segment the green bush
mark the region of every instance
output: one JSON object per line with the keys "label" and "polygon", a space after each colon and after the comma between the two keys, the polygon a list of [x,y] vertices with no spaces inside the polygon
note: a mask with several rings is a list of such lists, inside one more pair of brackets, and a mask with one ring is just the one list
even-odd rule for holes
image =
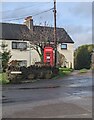
{"label": "green bush", "polygon": [[91,60],[92,52],[94,48],[94,44],[90,45],[83,45],[77,48],[74,53],[74,66],[76,70],[79,70],[85,68],[86,69],[90,69],[91,67]]}
{"label": "green bush", "polygon": [[[35,77],[32,79],[49,79],[57,75],[58,75],[59,71],[59,69],[54,67],[43,65],[45,66],[41,65],[43,66],[33,66],[35,65],[31,66],[33,65],[30,66],[26,69],[24,70],[28,72],[26,72],[27,75],[26,76],[30,75],[28,74],[33,74]],[[23,76],[23,73],[24,69],[23,69],[22,74]]]}
{"label": "green bush", "polygon": [[5,84],[9,83],[9,81],[6,73],[0,73],[0,84]]}
{"label": "green bush", "polygon": [[11,66],[9,67],[10,69],[7,70],[8,76],[9,81],[12,83],[18,83],[22,82],[26,80],[31,80],[31,81],[35,79],[49,79],[58,75],[59,71],[59,69],[55,67],[48,66],[44,65],[45,66],[38,66],[32,65],[28,67],[20,67],[19,71],[23,72],[21,73],[23,74],[11,74],[12,69],[14,72],[15,70],[10,68],[16,68],[14,67],[16,66]]}

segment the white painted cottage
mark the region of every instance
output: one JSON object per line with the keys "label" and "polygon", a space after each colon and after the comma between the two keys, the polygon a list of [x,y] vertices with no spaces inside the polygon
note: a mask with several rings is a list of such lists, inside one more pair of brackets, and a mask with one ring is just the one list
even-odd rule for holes
{"label": "white painted cottage", "polygon": [[[2,45],[3,44],[8,44],[7,49],[11,51],[11,53],[12,57],[11,57],[10,61],[15,60],[17,60],[21,66],[27,66],[35,64],[35,62],[39,62],[40,60],[39,54],[38,54],[36,50],[32,49],[30,46],[30,42],[33,41],[32,38],[32,33],[36,32],[37,36],[36,42],[40,42],[40,36],[48,37],[46,38],[49,39],[50,42],[53,42],[53,37],[54,29],[53,27],[43,26],[37,26],[33,25],[33,21],[32,17],[27,17],[25,20],[24,24],[5,23],[0,23],[0,27],[2,28],[2,35],[0,35],[0,46]],[[70,68],[70,67],[74,68],[74,47],[73,49],[74,43],[73,41],[68,34],[64,29],[65,28],[57,28],[57,39],[58,43],[57,48],[58,52],[65,56],[66,62],[63,63],[62,66],[67,65],[65,66]],[[2,48],[0,47],[0,51],[2,52]],[[45,28],[46,33],[42,31],[44,31]]]}

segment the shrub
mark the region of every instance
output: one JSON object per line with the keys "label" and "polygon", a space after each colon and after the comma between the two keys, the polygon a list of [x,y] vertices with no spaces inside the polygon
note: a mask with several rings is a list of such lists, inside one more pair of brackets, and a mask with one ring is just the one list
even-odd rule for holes
{"label": "shrub", "polygon": [[[48,65],[45,65],[45,64],[41,66],[33,65],[32,65],[28,67],[20,67],[20,68],[15,65],[13,67],[13,63],[12,65],[10,65],[8,70],[7,71],[8,75],[8,79],[9,79],[11,83],[18,83],[27,79],[29,80],[38,79],[49,79],[57,75],[58,75],[59,71],[59,69],[55,67],[52,67]],[[13,70],[19,70],[23,73],[21,74],[11,74],[12,69]]]}
{"label": "shrub", "polygon": [[86,73],[87,71],[87,69],[82,69],[78,71],[80,72],[78,73]]}
{"label": "shrub", "polygon": [[0,73],[0,84],[5,84],[9,83],[8,77],[6,73]]}
{"label": "shrub", "polygon": [[26,80],[27,78],[27,69],[24,65],[23,67],[20,67],[20,71],[22,72],[22,80]]}
{"label": "shrub", "polygon": [[48,70],[47,70],[45,75],[44,78],[46,79],[50,79],[52,76],[52,71]]}
{"label": "shrub", "polygon": [[6,71],[6,72],[8,76],[8,80],[12,83],[19,83],[22,79],[22,74],[15,74],[10,72],[15,71],[20,71],[20,68],[16,60],[14,60],[10,62]]}
{"label": "shrub", "polygon": [[29,66],[27,69],[27,73],[28,75],[32,73],[34,77],[32,79],[36,78],[37,79],[47,79],[52,77],[58,74],[59,71],[58,68],[53,67],[46,65],[48,66],[45,65],[41,65],[43,66]]}
{"label": "shrub", "polygon": [[86,69],[90,69],[91,67],[91,60],[92,52],[94,48],[94,45],[83,45],[79,47],[75,50],[74,55],[74,63],[75,69],[79,70],[85,68]]}
{"label": "shrub", "polygon": [[27,77],[27,79],[31,80],[35,78],[35,74],[34,73],[30,73]]}

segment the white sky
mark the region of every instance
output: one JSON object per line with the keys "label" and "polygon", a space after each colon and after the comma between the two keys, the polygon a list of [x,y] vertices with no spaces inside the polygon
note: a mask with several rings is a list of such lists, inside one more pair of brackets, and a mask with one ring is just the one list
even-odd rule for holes
{"label": "white sky", "polygon": [[[76,48],[81,45],[84,44],[92,44],[92,17],[93,13],[92,10],[92,6],[93,6],[91,1],[85,2],[88,0],[86,0],[82,2],[78,1],[74,2],[73,1],[71,2],[60,2],[62,0],[56,0],[59,1],[57,4],[57,27],[63,27],[68,33],[71,37],[75,43],[74,48]],[[41,25],[45,24],[45,20],[47,25],[48,23],[48,26],[53,26],[54,22],[53,15],[53,11],[49,11],[45,13],[40,14],[36,16],[34,16],[36,14],[42,12],[51,8],[53,8],[53,0],[47,0],[47,2],[39,2],[31,2],[32,0],[29,2],[25,0],[24,2],[17,2],[17,0],[15,1],[10,2],[10,0],[4,0],[4,2],[2,2],[2,9],[0,9],[0,13],[2,13],[2,18],[4,18],[4,19],[0,20],[1,21],[6,22],[23,23],[24,19],[18,20],[13,20],[11,21],[5,20],[5,18],[9,19],[17,18],[22,17],[24,18],[26,15],[26,17],[30,15],[33,16],[34,23],[34,24],[38,25],[43,24]],[[24,9],[19,9],[22,8]],[[51,2],[48,2],[49,1]]]}

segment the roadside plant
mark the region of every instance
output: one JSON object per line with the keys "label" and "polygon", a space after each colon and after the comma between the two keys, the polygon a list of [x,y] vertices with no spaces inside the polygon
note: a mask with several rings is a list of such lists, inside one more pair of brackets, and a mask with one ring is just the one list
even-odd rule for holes
{"label": "roadside plant", "polygon": [[8,68],[8,63],[11,57],[11,53],[9,49],[8,51],[6,47],[8,46],[6,44],[2,44],[1,48],[2,46],[2,51],[1,55],[2,59],[2,64],[3,72],[6,72],[7,66]]}
{"label": "roadside plant", "polygon": [[86,69],[90,69],[91,67],[92,56],[92,52],[94,48],[94,45],[83,45],[79,47],[75,50],[74,57],[74,61],[75,69],[79,69],[78,70],[85,68]]}

